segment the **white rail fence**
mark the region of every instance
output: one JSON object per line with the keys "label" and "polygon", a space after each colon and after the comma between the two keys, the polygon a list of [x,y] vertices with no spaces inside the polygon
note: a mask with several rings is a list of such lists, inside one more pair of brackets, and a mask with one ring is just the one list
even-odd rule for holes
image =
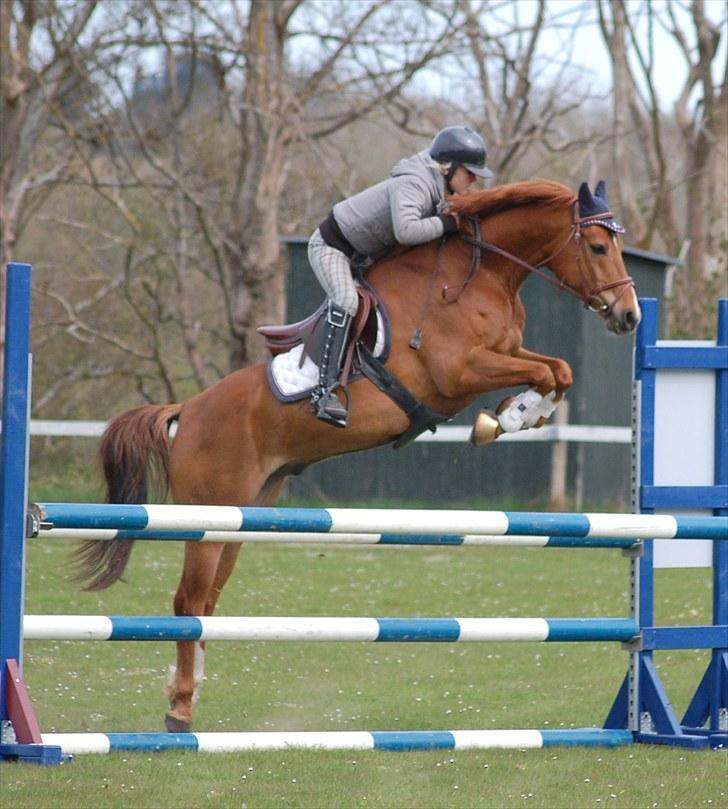
{"label": "white rail fence", "polygon": [[[631,427],[587,425],[555,424],[545,425],[542,429],[503,434],[497,439],[497,443],[512,442],[562,442],[624,444],[629,444],[631,440]],[[51,420],[31,420],[30,425],[31,436],[80,437],[100,437],[106,426],[105,421]],[[471,426],[446,426],[439,426],[437,432],[433,434],[428,432],[419,436],[415,441],[435,443],[461,443],[469,441]]]}
{"label": "white rail fence", "polygon": [[[501,434],[496,443],[515,442],[552,442],[549,497],[551,505],[561,507],[567,502],[567,476],[568,466],[567,451],[569,443],[594,444],[629,445],[632,439],[631,426],[576,425],[568,423],[568,403],[564,402],[554,413],[554,423],[545,425],[541,428]],[[108,424],[104,421],[64,420],[47,420],[31,419],[30,424],[30,435],[37,436],[79,438],[99,438]],[[419,436],[415,441],[433,443],[466,443],[469,439],[472,427],[465,425],[447,425],[438,427],[437,433],[427,432]],[[577,479],[576,490],[569,499],[578,510],[582,505],[582,485]]]}

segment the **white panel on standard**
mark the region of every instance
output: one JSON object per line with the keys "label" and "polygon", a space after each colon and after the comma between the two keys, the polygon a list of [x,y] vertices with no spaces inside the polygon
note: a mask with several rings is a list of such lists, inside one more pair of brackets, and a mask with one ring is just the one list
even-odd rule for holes
{"label": "white panel on standard", "polygon": [[[655,377],[655,413],[654,486],[709,486],[714,484],[715,402],[715,371],[707,369],[657,369]],[[712,567],[712,544],[711,540],[679,541],[656,541],[654,545],[654,567],[661,568]],[[713,341],[659,341],[659,346],[713,346]],[[661,510],[677,515],[710,516],[711,510],[702,511],[667,508]]]}

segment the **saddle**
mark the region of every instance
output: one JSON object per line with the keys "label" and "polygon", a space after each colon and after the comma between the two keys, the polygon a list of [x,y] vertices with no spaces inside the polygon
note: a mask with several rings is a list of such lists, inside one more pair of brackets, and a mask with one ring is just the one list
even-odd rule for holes
{"label": "saddle", "polygon": [[[307,356],[318,366],[322,342],[321,335],[326,315],[327,301],[325,300],[310,316],[296,323],[284,325],[267,325],[259,327],[257,331],[265,338],[266,346],[273,357],[287,352],[302,343],[304,348],[301,356],[301,364]],[[342,384],[345,384],[351,370],[355,344],[360,341],[373,352],[377,338],[377,308],[384,308],[381,301],[371,287],[357,286],[359,304],[357,312],[352,322],[346,356],[342,371]]]}
{"label": "saddle", "polygon": [[[389,352],[388,338],[389,330],[386,308],[371,287],[363,283],[358,286],[359,306],[350,331],[349,341],[341,373],[341,385],[345,388],[351,377],[364,376],[394,402],[408,417],[410,426],[392,442],[395,449],[405,446],[426,430],[435,432],[437,425],[449,420],[451,416],[433,411],[413,396],[384,366]],[[314,313],[303,320],[293,324],[264,326],[256,329],[264,338],[272,357],[268,364],[268,379],[274,394],[282,402],[298,401],[311,394],[311,387],[285,392],[273,381],[272,366],[301,345],[298,367],[304,371],[313,363],[314,374],[319,363],[322,343],[321,337],[327,306],[325,301]],[[384,345],[378,356],[373,355],[377,345],[379,316],[384,323]],[[309,384],[315,384],[315,378]]]}

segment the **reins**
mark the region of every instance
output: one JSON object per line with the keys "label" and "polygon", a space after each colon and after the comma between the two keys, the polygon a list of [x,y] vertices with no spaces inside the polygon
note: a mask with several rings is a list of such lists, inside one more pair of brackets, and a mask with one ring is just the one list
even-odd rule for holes
{"label": "reins", "polygon": [[[559,290],[568,293],[582,302],[585,308],[607,317],[621,297],[636,284],[631,276],[601,285],[584,294],[563,280],[557,280],[542,269],[560,255],[573,240],[577,249],[576,255],[577,263],[581,263],[581,230],[586,227],[602,224],[603,220],[610,220],[614,217],[609,211],[584,217],[579,216],[579,201],[575,199],[572,206],[572,224],[566,240],[551,255],[536,266],[495,245],[480,238],[480,220],[473,217],[466,218],[473,231],[473,235],[459,234],[459,238],[473,247],[468,273],[463,283],[451,287],[444,285],[441,292],[443,300],[449,303],[456,303],[463,292],[475,276],[481,263],[482,251],[492,252],[516,264],[529,272],[538,276]],[[423,324],[430,306],[435,283],[441,264],[441,254],[448,237],[444,237],[440,243],[421,314],[409,344],[412,349],[417,350],[421,347]],[[624,287],[611,304],[607,304],[599,297],[603,291],[619,287]],[[451,289],[458,290],[454,297],[448,295]]]}
{"label": "reins", "polygon": [[[442,289],[442,297],[449,303],[455,303],[477,272],[481,261],[481,248],[483,244],[480,240],[480,221],[476,219],[469,219],[474,235],[473,248],[468,273],[464,282],[454,287],[460,290],[454,298],[448,298],[447,293],[450,288],[446,284]],[[431,303],[435,282],[441,266],[441,256],[442,250],[448,238],[444,236],[440,242],[436,256],[435,265],[428,286],[424,303],[418,323],[419,323],[413,334],[409,344],[413,350],[419,350],[422,340],[422,326]]]}
{"label": "reins", "polygon": [[[635,286],[633,279],[629,275],[625,278],[599,286],[587,293],[582,293],[562,280],[558,281],[542,269],[562,253],[573,239],[577,247],[577,262],[581,262],[581,256],[579,251],[582,228],[601,224],[602,220],[612,219],[613,215],[610,211],[585,217],[580,217],[578,200],[575,200],[572,207],[572,225],[567,239],[557,250],[537,266],[532,265],[494,244],[479,239],[479,220],[469,219],[476,235],[470,236],[460,233],[460,238],[474,247],[474,252],[482,250],[495,253],[532,273],[537,275],[558,289],[565,292],[582,301],[585,307],[591,311],[609,315],[614,306],[627,290]],[[598,297],[603,291],[621,286],[625,287],[610,306]],[[471,270],[462,288],[468,284],[474,275],[471,261]],[[448,300],[447,293],[448,287],[443,287],[443,299]],[[595,307],[594,301],[599,302]]]}

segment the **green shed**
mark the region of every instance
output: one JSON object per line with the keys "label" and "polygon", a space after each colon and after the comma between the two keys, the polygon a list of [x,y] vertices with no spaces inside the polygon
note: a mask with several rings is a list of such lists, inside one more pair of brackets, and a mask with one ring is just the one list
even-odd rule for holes
{"label": "green shed", "polygon": [[[396,452],[389,446],[329,461],[310,468],[289,483],[289,494],[331,503],[374,498],[394,498],[415,503],[453,504],[484,500],[494,504],[516,502],[545,506],[549,498],[554,443],[548,442],[498,442],[476,449],[466,443],[418,442]],[[535,277],[523,286],[522,296],[528,314],[524,343],[535,350],[563,357],[573,366],[575,382],[569,393],[569,423],[605,426],[630,426],[633,340],[608,334],[600,320],[569,296],[561,295]],[[630,503],[630,452],[627,444],[569,443],[567,455],[567,498],[574,504],[599,508]],[[287,290],[289,323],[304,318],[322,301],[322,292],[313,275],[306,256],[306,238],[286,237],[289,265]],[[624,258],[641,297],[664,298],[666,269],[679,262],[675,259],[625,247]],[[469,426],[480,407],[495,407],[505,393],[485,397],[451,422]]]}

